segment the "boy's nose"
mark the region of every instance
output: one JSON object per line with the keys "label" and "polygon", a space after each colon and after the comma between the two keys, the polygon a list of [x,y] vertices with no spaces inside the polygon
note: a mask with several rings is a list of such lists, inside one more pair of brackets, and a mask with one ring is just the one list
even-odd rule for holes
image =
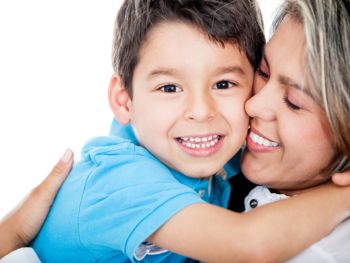
{"label": "boy's nose", "polygon": [[215,104],[212,98],[208,95],[194,95],[186,102],[187,106],[186,104],[185,118],[189,120],[193,120],[199,122],[204,122],[214,118],[215,116]]}
{"label": "boy's nose", "polygon": [[274,103],[277,104],[277,102],[273,100],[276,96],[276,95],[272,89],[267,85],[265,85],[265,86],[258,90],[258,92],[253,95],[246,103],[245,105],[245,109],[248,115],[253,118],[258,118],[267,121],[271,121],[275,120],[276,116],[275,111],[273,107]]}

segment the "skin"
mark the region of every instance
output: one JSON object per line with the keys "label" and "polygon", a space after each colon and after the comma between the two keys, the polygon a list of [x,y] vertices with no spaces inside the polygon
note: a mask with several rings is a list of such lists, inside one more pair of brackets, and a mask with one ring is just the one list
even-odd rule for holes
{"label": "skin", "polygon": [[[215,174],[232,155],[237,152],[246,136],[248,120],[244,110],[244,103],[250,95],[253,76],[253,70],[246,58],[235,46],[226,43],[224,47],[210,41],[207,36],[197,29],[187,24],[172,22],[164,22],[155,26],[148,34],[145,42],[140,51],[138,64],[135,69],[133,77],[133,99],[129,97],[126,88],[118,75],[113,75],[110,83],[109,94],[109,102],[116,119],[123,124],[131,123],[141,144],[148,148],[156,157],[171,167],[191,177],[204,178]],[[260,208],[245,214],[235,213],[210,204],[195,204],[185,208],[171,218],[147,239],[158,246],[186,256],[207,262],[255,262],[263,259],[267,262],[281,261],[295,255],[327,234],[332,228],[349,214],[349,205],[342,202],[350,193],[349,189],[337,189],[329,184],[309,193]],[[177,138],[192,137],[201,138],[215,135],[222,135],[222,141],[209,149],[195,148],[188,149],[178,143]],[[328,202],[325,207],[326,200],[332,200],[332,205]],[[294,238],[285,239],[286,235]],[[254,246],[254,253],[250,250]]]}
{"label": "skin", "polygon": [[[337,189],[333,186],[325,186],[308,195],[303,195],[260,209],[242,216],[217,207],[204,204],[192,206],[182,211],[168,222],[158,231],[150,237],[151,241],[161,246],[189,256],[208,261],[229,262],[243,260],[257,262],[263,259],[267,261],[280,260],[296,253],[316,240],[318,236],[311,238],[311,234],[303,237],[303,232],[312,233],[313,227],[320,238],[336,224],[349,215],[342,210],[337,209],[337,203],[341,205],[347,204],[342,200],[349,197],[349,191],[345,188]],[[73,154],[69,153],[58,162],[44,182],[37,187],[19,207],[0,223],[1,241],[0,253],[1,257],[15,249],[28,244],[40,229],[57,191],[67,175],[73,162]],[[128,114],[119,114],[129,110],[124,104],[130,100],[119,84],[119,79],[116,75],[112,77],[110,93],[116,101],[111,103],[112,108],[117,112],[121,122],[127,123],[129,119]],[[341,185],[350,185],[350,173],[333,175],[333,181]],[[320,220],[318,206],[323,200],[331,201],[331,206],[327,210],[327,202],[321,207],[325,209]],[[274,246],[282,245],[289,248],[289,252],[270,253],[275,252]],[[288,235],[288,229],[297,241],[299,233],[301,242],[295,242],[284,237]],[[302,224],[306,216],[313,223],[309,226]],[[189,230],[192,234],[190,245],[187,241]],[[265,236],[270,237],[269,242],[258,238]],[[263,88],[259,85],[255,85],[256,92]],[[325,227],[321,223],[325,220],[330,223]],[[282,229],[285,222],[285,232],[273,231]],[[254,225],[250,224],[255,218],[259,219]],[[118,86],[122,89],[115,92],[114,86]],[[309,214],[303,215],[300,211],[309,211]],[[280,222],[275,228],[273,222]],[[257,237],[253,239],[255,233],[260,233]],[[244,244],[249,244],[248,248],[244,249]],[[255,253],[250,253],[253,246]],[[240,238],[239,243],[234,237]],[[280,205],[287,202],[289,205]],[[203,228],[206,230],[203,237]],[[219,243],[219,248],[214,246]],[[293,221],[292,226],[288,223]],[[283,215],[287,215],[288,220]],[[224,241],[224,246],[220,245]],[[212,222],[215,222],[214,228]]]}
{"label": "skin", "polygon": [[[199,178],[208,177],[216,173],[240,148],[247,134],[248,118],[244,109],[244,104],[250,95],[253,81],[253,70],[245,54],[239,51],[238,47],[227,43],[223,49],[220,44],[209,41],[207,36],[195,28],[179,22],[163,22],[153,28],[148,34],[147,39],[140,51],[140,61],[135,69],[133,77],[133,99],[121,97],[127,95],[116,93],[113,88],[116,82],[112,82],[111,94],[112,100],[110,105],[115,105],[115,101],[123,102],[126,110],[121,114],[115,110],[118,120],[126,123],[131,122],[140,142],[144,146],[165,164],[191,177]],[[216,144],[215,136],[219,136]],[[206,146],[211,142],[210,148]]]}
{"label": "skin", "polygon": [[[293,255],[330,231],[334,225],[344,219],[350,213],[344,212],[350,209],[343,200],[349,197],[350,191],[346,188],[337,189],[330,185],[325,185],[316,190],[275,204],[269,205],[262,209],[258,208],[251,213],[241,214],[233,213],[224,209],[206,204],[194,205],[185,209],[171,219],[160,229],[150,237],[150,241],[158,245],[189,256],[207,261],[227,262],[242,261],[262,262],[262,258],[267,262],[286,259],[289,255]],[[16,211],[0,223],[1,237],[0,257],[14,249],[28,244],[36,234],[45,218],[54,197],[65,177],[68,173],[73,162],[73,157],[71,152],[60,160],[44,182],[35,189]],[[124,114],[128,109],[125,105],[130,100],[120,85],[118,75],[112,77],[110,93],[115,101],[110,103],[121,121],[128,122],[128,114]],[[335,181],[345,184],[349,184],[350,173],[337,175]],[[284,237],[293,235],[294,240]],[[322,218],[318,215],[323,208]],[[251,247],[255,247],[252,254]],[[187,239],[190,233],[192,238]],[[323,207],[318,207],[321,202]]]}
{"label": "skin", "polygon": [[42,183],[37,186],[22,202],[20,205],[0,221],[0,258],[11,252],[13,250],[27,245],[38,233],[44,221],[54,199],[58,190],[68,174],[73,164],[73,152],[68,149],[62,157]]}
{"label": "skin", "polygon": [[333,183],[339,186],[349,186],[350,184],[350,172],[345,172],[347,173],[338,173],[333,175],[332,178]]}
{"label": "skin", "polygon": [[[271,40],[266,45],[263,59],[255,75],[254,86],[255,95],[246,103],[246,111],[251,117],[251,129],[250,136],[247,136],[247,149],[244,154],[242,164],[242,170],[248,179],[257,184],[262,184],[274,189],[278,189],[283,193],[292,195],[304,189],[324,182],[330,178],[324,171],[334,155],[335,151],[332,135],[325,113],[322,109],[310,95],[305,66],[305,39],[302,25],[287,17],[278,28]],[[259,145],[256,141],[257,136],[264,138],[270,142],[274,142],[279,145]],[[251,138],[255,136],[255,141]]]}

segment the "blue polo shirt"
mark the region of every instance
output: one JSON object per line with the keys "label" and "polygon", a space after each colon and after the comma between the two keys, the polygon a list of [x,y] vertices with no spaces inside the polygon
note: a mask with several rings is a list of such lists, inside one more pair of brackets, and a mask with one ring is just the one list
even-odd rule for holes
{"label": "blue polo shirt", "polygon": [[44,262],[140,262],[182,262],[186,259],[182,256],[162,249],[146,242],[147,238],[178,212],[191,204],[207,202],[226,208],[231,190],[227,179],[239,172],[239,156],[234,157],[217,176],[213,176],[209,179],[198,179],[188,177],[166,166],[139,144],[131,126],[123,126],[113,122],[110,136],[96,138],[89,141],[82,150],[82,160],[75,165],[59,192],[51,210],[39,234],[32,244],[40,259]]}

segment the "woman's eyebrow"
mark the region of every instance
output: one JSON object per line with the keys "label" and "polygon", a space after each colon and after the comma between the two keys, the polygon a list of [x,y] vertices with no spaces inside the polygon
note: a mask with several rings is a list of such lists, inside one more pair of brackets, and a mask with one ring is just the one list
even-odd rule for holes
{"label": "woman's eyebrow", "polygon": [[[314,97],[310,91],[309,87],[295,81],[289,77],[287,76],[282,75],[278,75],[278,81],[281,85],[291,87],[301,91],[313,99],[314,99]],[[270,68],[269,62],[264,48],[263,54],[262,56],[268,68]]]}
{"label": "woman's eyebrow", "polygon": [[311,93],[309,88],[306,86],[300,83],[298,83],[290,78],[286,76],[280,75],[278,77],[278,81],[281,85],[291,87],[303,92],[304,93],[313,99],[314,97]]}
{"label": "woman's eyebrow", "polygon": [[305,91],[305,87],[301,84],[298,83],[294,81],[290,78],[286,76],[280,75],[278,77],[278,81],[283,85],[289,86],[297,89],[303,91]]}

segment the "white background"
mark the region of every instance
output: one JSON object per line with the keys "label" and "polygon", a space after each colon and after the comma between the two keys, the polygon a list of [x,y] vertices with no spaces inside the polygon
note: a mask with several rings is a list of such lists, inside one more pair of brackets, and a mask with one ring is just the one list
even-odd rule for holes
{"label": "white background", "polygon": [[[75,151],[77,161],[80,157],[80,149],[86,140],[94,136],[107,135],[112,118],[107,99],[107,89],[112,70],[110,57],[114,19],[122,0],[62,0],[58,1],[48,0],[0,0],[0,176],[0,218],[13,207],[37,184],[44,178],[68,146]],[[266,27],[270,24],[273,10],[281,0],[260,0]]]}

